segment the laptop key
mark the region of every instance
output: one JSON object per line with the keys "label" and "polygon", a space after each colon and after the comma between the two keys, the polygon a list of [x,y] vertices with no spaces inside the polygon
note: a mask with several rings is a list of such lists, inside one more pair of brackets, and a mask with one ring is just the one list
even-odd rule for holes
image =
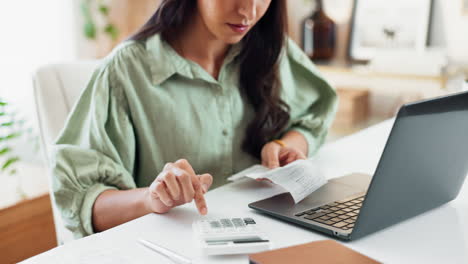
{"label": "laptop key", "polygon": [[333,213],[339,214],[343,214],[347,213],[341,210],[337,211],[336,211]]}
{"label": "laptop key", "polygon": [[316,219],[318,219],[326,221],[327,220],[331,219],[331,217],[324,215],[326,216],[323,216]]}
{"label": "laptop key", "polygon": [[357,214],[352,212],[348,212],[350,213],[345,214],[351,217],[352,216],[356,216]]}
{"label": "laptop key", "polygon": [[297,217],[298,217],[302,216],[306,214],[306,212],[302,212],[294,215]]}
{"label": "laptop key", "polygon": [[345,220],[344,221],[344,222],[348,223],[352,224],[350,223],[355,223],[355,220],[351,219],[347,219]]}
{"label": "laptop key", "polygon": [[342,209],[342,210],[348,213],[349,212],[353,211],[353,210],[349,208],[346,208]]}
{"label": "laptop key", "polygon": [[318,213],[311,215],[303,217],[310,220],[321,217],[322,216],[326,214],[324,213]]}
{"label": "laptop key", "polygon": [[343,222],[340,222],[333,224],[333,226],[339,228],[343,227],[347,225],[347,223]]}
{"label": "laptop key", "polygon": [[338,203],[334,202],[327,204],[332,207],[338,205]]}
{"label": "laptop key", "polygon": [[329,219],[334,222],[338,222],[344,220],[338,217],[336,217],[334,218]]}
{"label": "laptop key", "polygon": [[328,215],[328,216],[332,217],[336,217],[339,215],[335,213],[331,213],[329,214]]}
{"label": "laptop key", "polygon": [[340,215],[339,218],[342,219],[347,219],[350,217],[346,215]]}
{"label": "laptop key", "polygon": [[322,220],[318,218],[314,219],[309,219],[319,223],[323,223],[327,221],[328,220]]}
{"label": "laptop key", "polygon": [[329,210],[334,211],[336,211],[340,209],[340,208],[333,206],[335,207],[330,207]]}

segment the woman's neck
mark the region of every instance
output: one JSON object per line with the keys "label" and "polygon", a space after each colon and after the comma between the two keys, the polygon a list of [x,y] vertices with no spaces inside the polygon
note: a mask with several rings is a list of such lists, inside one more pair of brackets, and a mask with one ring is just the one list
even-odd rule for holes
{"label": "woman's neck", "polygon": [[229,45],[218,39],[210,32],[198,14],[195,14],[180,32],[174,33],[174,38],[168,40],[171,45],[181,56],[198,64],[216,79],[217,79],[226,54],[229,49]]}

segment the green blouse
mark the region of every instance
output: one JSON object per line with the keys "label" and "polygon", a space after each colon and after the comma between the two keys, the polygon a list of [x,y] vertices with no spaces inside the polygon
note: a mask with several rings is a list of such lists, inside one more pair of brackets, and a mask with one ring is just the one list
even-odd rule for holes
{"label": "green blouse", "polygon": [[[242,151],[241,147],[247,126],[254,114],[253,109],[241,94],[239,88],[239,67],[236,58],[240,51],[240,43],[231,47],[223,64],[217,81],[197,64],[178,55],[158,34],[144,42],[128,41],[116,48],[97,69],[76,104],[54,146],[51,165],[54,175],[52,186],[56,203],[67,227],[77,238],[92,234],[92,206],[99,193],[109,189],[127,189],[149,186],[167,162],[173,162],[182,158],[187,159],[197,173],[210,173],[214,177],[213,189],[226,183],[229,176],[260,161],[256,158]],[[311,61],[289,38],[280,60],[280,76],[282,87],[282,98],[291,108],[291,118],[289,130],[297,130],[305,136],[309,145],[309,156],[313,155],[323,143],[336,110],[337,100],[336,93],[321,76]]]}

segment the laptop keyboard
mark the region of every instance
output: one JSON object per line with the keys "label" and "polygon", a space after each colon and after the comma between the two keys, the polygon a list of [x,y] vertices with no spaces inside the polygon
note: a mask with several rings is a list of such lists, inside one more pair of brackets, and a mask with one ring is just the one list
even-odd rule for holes
{"label": "laptop keyboard", "polygon": [[296,214],[295,216],[314,221],[326,225],[344,230],[348,230],[353,229],[356,220],[361,208],[363,199],[365,195],[354,198],[346,199],[339,201],[334,202]]}

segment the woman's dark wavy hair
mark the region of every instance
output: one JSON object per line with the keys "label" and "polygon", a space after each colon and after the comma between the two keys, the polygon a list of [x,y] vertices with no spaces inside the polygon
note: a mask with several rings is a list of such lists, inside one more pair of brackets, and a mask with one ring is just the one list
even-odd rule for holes
{"label": "woman's dark wavy hair", "polygon": [[[280,88],[278,66],[279,57],[283,49],[287,25],[286,6],[286,0],[272,0],[271,4],[263,17],[243,39],[243,49],[238,58],[240,62],[240,82],[241,90],[255,110],[255,116],[247,128],[245,138],[242,146],[243,150],[259,158],[263,145],[281,134],[288,125],[290,117],[289,112],[290,108],[280,97]],[[163,0],[154,14],[138,32],[129,39],[138,41],[145,40],[155,34],[160,34],[165,39],[175,29],[183,27],[185,23],[195,11],[197,0]]]}

